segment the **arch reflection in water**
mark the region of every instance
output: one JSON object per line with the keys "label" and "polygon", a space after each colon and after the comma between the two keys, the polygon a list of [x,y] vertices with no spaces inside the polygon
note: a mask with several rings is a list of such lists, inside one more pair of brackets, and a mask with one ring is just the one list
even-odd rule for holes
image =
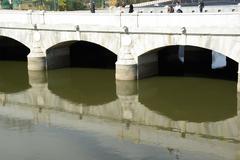
{"label": "arch reflection in water", "polygon": [[183,77],[155,77],[149,79],[140,81],[139,86],[139,90],[140,102],[145,105],[156,111],[169,117],[175,120],[184,120],[192,122],[201,122],[218,121],[223,120],[236,115],[237,111],[236,82],[231,81],[211,79],[205,78]]}
{"label": "arch reflection in water", "polygon": [[110,102],[116,99],[115,88],[114,71],[105,69],[106,70],[96,69],[69,68],[67,69],[62,69],[50,71],[48,73],[48,88],[55,94],[61,97],[76,103],[81,103],[87,105],[99,105]]}
{"label": "arch reflection in water", "polygon": [[0,91],[2,92],[9,93],[13,93],[23,91],[29,88],[30,88],[30,86],[28,82],[28,75],[27,66],[27,62],[17,61],[19,62],[13,61],[0,61]]}
{"label": "arch reflection in water", "polygon": [[[74,87],[67,89],[64,97],[60,94],[54,93],[52,89],[64,88],[64,83],[53,83],[60,78],[60,74],[57,78],[50,79],[55,73],[48,73],[48,78],[49,82],[36,79],[36,72],[34,76],[29,74],[31,84],[38,84],[23,92],[11,94],[5,94],[5,107],[0,107],[0,112],[1,116],[13,117],[23,119],[28,119],[38,124],[47,124],[52,127],[57,126],[60,128],[70,128],[75,130],[99,134],[111,137],[118,137],[125,140],[129,140],[142,145],[160,147],[160,152],[165,159],[171,159],[171,156],[188,159],[237,159],[239,150],[240,134],[239,121],[240,119],[237,113],[237,96],[230,93],[237,93],[231,90],[235,88],[234,83],[222,82],[218,80],[214,80],[214,84],[219,83],[220,90],[216,90],[215,86],[209,85],[207,89],[215,90],[214,94],[210,94],[212,99],[217,99],[213,96],[219,97],[223,97],[220,92],[228,93],[231,97],[225,96],[223,100],[219,98],[219,107],[225,109],[220,109],[219,112],[227,112],[216,116],[212,112],[212,116],[203,117],[199,112],[206,113],[208,111],[202,111],[199,107],[197,112],[189,111],[189,106],[180,110],[187,113],[181,115],[168,113],[164,107],[162,111],[163,104],[158,102],[168,101],[168,90],[164,89],[168,84],[164,83],[161,79],[156,80],[148,79],[139,82],[133,81],[129,82],[125,81],[115,81],[117,97],[109,101],[90,103],[86,103],[85,99],[79,99],[74,102],[70,95],[76,92]],[[112,148],[111,150],[120,154],[124,153],[123,148],[106,142],[102,140],[99,147]],[[167,104],[171,110],[178,110],[179,105],[173,104],[180,99],[176,91],[177,99],[173,95]],[[192,88],[185,85],[183,94],[189,95],[192,100],[195,96],[191,94]],[[80,82],[79,79],[72,76],[70,80],[66,80],[65,83]],[[181,106],[188,105],[198,107],[195,103],[185,102]],[[204,105],[210,107],[214,103],[205,100]],[[84,75],[82,70],[75,70],[74,73],[80,75]],[[187,85],[194,84],[194,80],[185,80]],[[147,97],[150,92],[160,96],[151,97]],[[44,77],[45,73],[40,72],[38,77]],[[101,80],[95,82],[97,86],[102,84]],[[201,79],[196,79],[199,84],[205,81]],[[174,82],[174,78],[170,77],[167,81]],[[68,74],[65,72],[61,75],[69,78]],[[157,159],[158,154],[154,154],[152,159]],[[90,92],[95,93],[94,87]],[[112,83],[106,79],[105,83]],[[203,110],[209,109],[202,106]],[[181,80],[177,79],[178,85]],[[191,118],[200,115],[198,118]],[[87,81],[86,75],[85,73],[85,81]],[[111,85],[115,89],[115,84]],[[109,94],[104,94],[107,98]],[[144,154],[147,150],[142,151]],[[206,83],[210,82],[206,79]],[[224,104],[224,100],[228,102]],[[166,93],[161,93],[162,90]],[[91,85],[93,83],[89,80]],[[128,148],[131,152],[133,150]]]}

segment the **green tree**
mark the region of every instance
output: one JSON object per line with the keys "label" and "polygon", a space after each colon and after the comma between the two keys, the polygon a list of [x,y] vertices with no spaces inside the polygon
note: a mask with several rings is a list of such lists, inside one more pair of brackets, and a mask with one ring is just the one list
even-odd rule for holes
{"label": "green tree", "polygon": [[1,5],[3,9],[10,9],[11,8],[10,4],[8,0],[2,0],[2,1]]}
{"label": "green tree", "polygon": [[65,0],[58,0],[58,10],[62,11],[67,10],[67,1]]}
{"label": "green tree", "polygon": [[87,9],[87,4],[85,3],[81,0],[67,0],[66,5],[67,10],[80,10]]}

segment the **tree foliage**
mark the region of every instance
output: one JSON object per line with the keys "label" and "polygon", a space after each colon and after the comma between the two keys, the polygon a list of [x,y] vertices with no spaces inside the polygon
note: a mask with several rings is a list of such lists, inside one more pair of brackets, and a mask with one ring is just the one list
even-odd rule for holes
{"label": "tree foliage", "polygon": [[83,3],[85,2],[82,0],[67,0],[66,5],[67,10],[82,10],[87,8],[87,3]]}
{"label": "tree foliage", "polygon": [[58,0],[58,10],[62,11],[67,10],[67,0]]}
{"label": "tree foliage", "polygon": [[2,1],[1,5],[3,9],[10,9],[10,4],[8,0],[2,0]]}

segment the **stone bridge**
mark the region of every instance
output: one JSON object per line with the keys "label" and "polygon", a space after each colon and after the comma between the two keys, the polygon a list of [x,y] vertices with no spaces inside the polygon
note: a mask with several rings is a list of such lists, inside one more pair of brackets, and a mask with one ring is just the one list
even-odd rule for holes
{"label": "stone bridge", "polygon": [[42,70],[69,66],[69,53],[69,45],[77,41],[89,42],[100,46],[107,49],[117,56],[116,67],[116,79],[123,80],[132,80],[141,78],[156,74],[158,71],[158,60],[154,52],[163,47],[176,45],[185,46],[192,46],[199,47],[215,51],[239,63],[240,43],[240,12],[212,13],[187,13],[179,14],[175,13],[171,14],[165,13],[135,13],[131,14],[123,13],[99,13],[95,14],[78,12],[79,11],[67,12],[24,11],[12,11],[0,10],[0,36],[8,37],[20,42],[31,50],[28,56],[28,70]]}

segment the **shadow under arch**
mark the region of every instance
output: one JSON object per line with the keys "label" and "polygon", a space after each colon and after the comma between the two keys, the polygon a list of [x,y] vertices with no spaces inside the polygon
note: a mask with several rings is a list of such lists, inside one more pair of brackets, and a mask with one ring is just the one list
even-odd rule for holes
{"label": "shadow under arch", "polygon": [[9,37],[3,36],[0,35],[0,60],[14,60],[27,61],[27,56],[30,52],[30,49],[22,43]]}
{"label": "shadow under arch", "polygon": [[107,103],[112,101],[116,99],[115,80],[115,72],[114,68],[117,57],[114,53],[103,47],[97,44],[85,41],[70,41],[66,42],[60,43],[52,47],[47,50],[48,69],[61,68],[65,69],[51,70],[48,71],[48,87],[51,92],[63,98],[73,102],[85,105],[99,105]]}
{"label": "shadow under arch", "polygon": [[238,63],[234,60],[228,57],[225,57],[226,64],[225,66],[213,69],[212,65],[214,62],[215,55],[219,55],[223,57],[224,54],[208,49],[196,46],[192,46],[168,45],[170,46],[165,46],[151,50],[143,54],[138,57],[138,76],[140,79],[156,75],[165,75],[170,76],[168,75],[181,76],[193,76],[208,77],[226,79],[237,80]]}
{"label": "shadow under arch", "polygon": [[224,120],[233,117],[237,115],[237,107],[236,82],[223,80],[203,78],[189,77],[166,77],[154,77],[142,80],[139,81],[139,101],[151,110],[153,110],[172,119],[177,121],[182,120],[192,122],[212,122]]}
{"label": "shadow under arch", "polygon": [[92,68],[101,68],[114,69],[115,67],[115,63],[117,60],[117,55],[104,47],[98,44],[86,41],[66,41],[55,45],[47,50],[47,65],[48,69],[52,69],[70,67]]}
{"label": "shadow under arch", "polygon": [[85,41],[78,41],[71,46],[71,61],[72,67],[82,67],[101,68],[110,68],[114,69],[115,67],[115,62],[117,61],[117,57],[116,54],[115,54],[109,50],[100,46],[100,45]]}
{"label": "shadow under arch", "polygon": [[0,92],[9,93],[14,93],[22,91],[27,89],[31,87],[30,86],[28,80],[27,60],[27,56],[30,52],[30,49],[20,42],[17,41],[11,38],[3,36],[0,36]]}
{"label": "shadow under arch", "polygon": [[84,105],[85,106],[96,105],[100,105],[108,103],[113,101],[117,99],[115,85],[115,74],[114,70],[104,69],[105,70],[100,69],[82,68],[66,68],[64,69],[52,70],[48,71],[48,87],[51,92],[56,95],[71,102]]}

